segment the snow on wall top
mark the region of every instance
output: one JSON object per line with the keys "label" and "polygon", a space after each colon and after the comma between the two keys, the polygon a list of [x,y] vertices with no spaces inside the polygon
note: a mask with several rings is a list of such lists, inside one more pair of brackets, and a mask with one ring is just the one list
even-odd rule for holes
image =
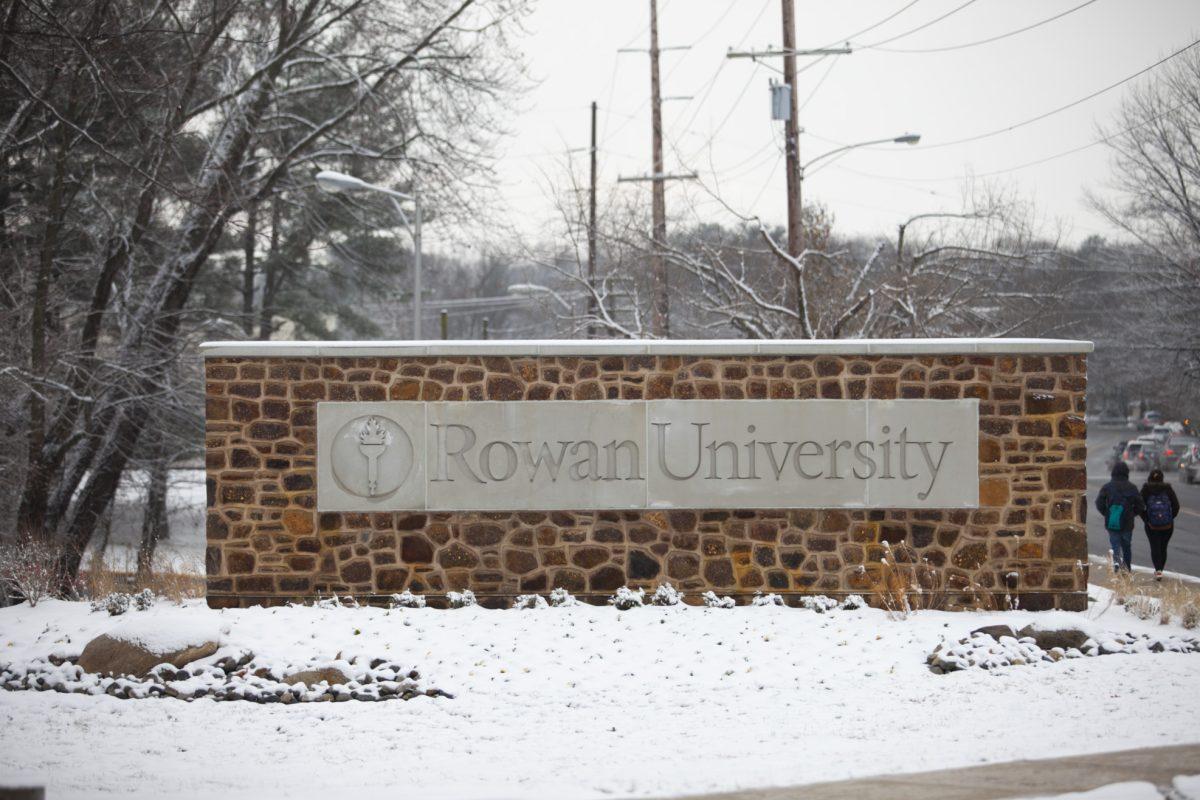
{"label": "snow on wall top", "polygon": [[1060,339],[1005,338],[936,338],[932,339],[681,340],[565,340],[511,340],[249,341],[228,341],[206,342],[199,346],[204,357],[431,356],[481,356],[664,355],[914,355],[937,354],[1082,354],[1094,351],[1093,342]]}

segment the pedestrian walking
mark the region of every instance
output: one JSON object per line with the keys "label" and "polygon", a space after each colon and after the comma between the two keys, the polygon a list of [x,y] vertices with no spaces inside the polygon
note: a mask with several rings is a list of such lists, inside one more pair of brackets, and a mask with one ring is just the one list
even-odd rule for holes
{"label": "pedestrian walking", "polygon": [[1168,543],[1173,533],[1174,521],[1180,510],[1180,504],[1172,486],[1166,482],[1162,469],[1154,469],[1149,473],[1148,480],[1142,485],[1141,494],[1144,506],[1142,517],[1146,534],[1149,540],[1156,580],[1161,581],[1166,562]]}
{"label": "pedestrian walking", "polygon": [[1131,553],[1133,532],[1136,519],[1144,513],[1145,507],[1141,494],[1130,480],[1128,464],[1118,461],[1112,469],[1111,480],[1102,487],[1096,498],[1095,507],[1102,517],[1109,539],[1115,572],[1123,567],[1128,572],[1131,567]]}

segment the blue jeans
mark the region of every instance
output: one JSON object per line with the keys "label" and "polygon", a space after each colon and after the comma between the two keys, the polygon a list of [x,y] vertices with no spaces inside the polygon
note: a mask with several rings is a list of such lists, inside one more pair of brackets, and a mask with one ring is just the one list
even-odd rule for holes
{"label": "blue jeans", "polygon": [[1114,560],[1114,571],[1119,570],[1123,564],[1126,571],[1130,570],[1131,565],[1132,531],[1126,532],[1120,532],[1108,531],[1111,552]]}

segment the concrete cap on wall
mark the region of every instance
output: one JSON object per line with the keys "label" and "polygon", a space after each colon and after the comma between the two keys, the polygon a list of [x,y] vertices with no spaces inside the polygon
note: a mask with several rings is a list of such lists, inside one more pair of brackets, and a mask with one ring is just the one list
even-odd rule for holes
{"label": "concrete cap on wall", "polygon": [[429,356],[548,356],[637,355],[738,356],[825,355],[917,355],[948,354],[965,355],[1086,354],[1094,351],[1093,342],[1076,340],[1021,338],[934,338],[930,339],[899,339],[673,340],[584,339],[524,340],[262,341],[255,340],[206,342],[199,346],[204,357],[345,357],[368,356],[414,357]]}

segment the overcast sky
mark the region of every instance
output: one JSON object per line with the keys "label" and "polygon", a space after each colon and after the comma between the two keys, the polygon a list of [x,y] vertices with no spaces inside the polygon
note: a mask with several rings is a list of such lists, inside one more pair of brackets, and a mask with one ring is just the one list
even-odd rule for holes
{"label": "overcast sky", "polygon": [[[842,144],[918,131],[921,145],[860,149],[809,173],[804,195],[828,205],[843,233],[890,234],[898,220],[919,212],[960,208],[964,175],[991,176],[1035,204],[1049,227],[1061,224],[1068,242],[1108,230],[1084,204],[1084,189],[1104,189],[1110,156],[1102,144],[1055,158],[1095,140],[1126,89],[1147,76],[1017,130],[962,144],[938,145],[1008,127],[1077,100],[1133,74],[1200,37],[1200,0],[973,0],[796,0],[798,47],[825,47],[895,14],[892,19],[849,40],[855,52],[822,60],[802,59],[799,90],[802,162]],[[648,0],[542,0],[528,22],[525,52],[536,83],[510,121],[515,135],[504,143],[499,167],[501,208],[523,232],[534,235],[554,213],[546,194],[548,180],[562,177],[565,151],[588,144],[588,104],[600,103],[600,192],[612,192],[618,177],[650,172],[649,56],[617,49],[647,46]],[[737,211],[781,223],[786,219],[781,124],[770,119],[768,84],[781,60],[726,60],[726,49],[780,47],[780,0],[659,0],[660,45],[691,47],[662,55],[663,95],[694,98],[664,103],[667,171],[697,171]],[[1083,4],[1081,8],[1035,29],[987,43],[945,52],[894,52],[969,44],[1028,26]],[[668,194],[668,215],[679,212],[690,189],[674,184]],[[649,184],[621,184],[620,191],[649,193]],[[585,166],[586,152],[573,154]]]}

